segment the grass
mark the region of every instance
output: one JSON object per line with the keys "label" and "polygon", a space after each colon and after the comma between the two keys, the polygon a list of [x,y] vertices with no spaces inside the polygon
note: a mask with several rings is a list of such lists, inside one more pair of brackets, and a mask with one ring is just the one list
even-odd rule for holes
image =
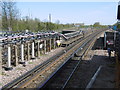
{"label": "grass", "polygon": [[0,74],[5,76],[6,74],[4,72],[0,73]]}
{"label": "grass", "polygon": [[21,68],[17,68],[17,70],[21,70]]}
{"label": "grass", "polygon": [[33,64],[33,62],[28,62],[29,64]]}
{"label": "grass", "polygon": [[40,56],[46,56],[46,54],[40,54]]}
{"label": "grass", "polygon": [[2,83],[0,83],[0,86],[2,86]]}
{"label": "grass", "polygon": [[2,72],[0,72],[0,75],[2,75]]}

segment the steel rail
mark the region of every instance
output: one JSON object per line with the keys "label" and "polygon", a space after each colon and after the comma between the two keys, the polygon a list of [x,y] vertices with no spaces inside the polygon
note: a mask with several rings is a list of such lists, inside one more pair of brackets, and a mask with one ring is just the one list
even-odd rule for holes
{"label": "steel rail", "polygon": [[[49,79],[44,82],[38,89],[39,89],[45,86],[48,81],[54,76],[55,76],[56,73],[68,62],[70,58],[74,56],[74,54],[78,52],[79,50],[85,46],[87,45],[85,44],[92,43],[91,41],[90,43],[91,38],[92,40],[94,36],[89,39],[88,40],[87,42],[86,42],[74,52],[71,56],[71,57],[68,58],[66,62],[61,65],[57,70],[57,71],[52,74],[49,78]],[[78,66],[81,60],[75,65],[75,67],[66,81],[63,86],[62,89],[64,89],[71,78],[73,74]],[[84,51],[84,53],[83,53],[81,57],[80,55],[81,59],[83,55],[84,55],[88,48],[87,47]],[[96,34],[95,35],[96,37]],[[94,41],[94,40],[93,39],[93,41]]]}
{"label": "steel rail", "polygon": [[39,87],[39,89],[43,87],[55,74],[67,63],[69,59],[73,57],[75,53],[87,44],[88,43],[84,43],[84,45],[83,43],[81,47],[79,47],[79,49],[74,52],[71,56],[67,58],[65,62],[58,68],[56,70],[44,83]]}
{"label": "steel rail", "polygon": [[[90,39],[89,38],[88,42],[85,42],[81,47],[77,50],[69,57],[68,58],[65,63],[62,64],[57,70],[57,71],[52,74],[49,79],[44,82],[39,88],[39,89],[43,87],[50,79],[51,78],[55,75],[62,66],[67,62],[68,62],[69,59],[74,56],[75,53],[78,52],[79,49],[80,49],[88,43]],[[85,49],[85,51],[86,51],[86,50]],[[74,71],[73,70],[73,72],[74,72]],[[72,75],[72,74],[71,73],[71,75]],[[71,76],[70,75],[70,77],[71,77]],[[69,80],[69,79],[68,78],[68,80]],[[67,84],[67,83],[66,82],[66,84]]]}
{"label": "steel rail", "polygon": [[[73,75],[75,71],[78,67],[79,63],[80,65],[81,60],[78,60],[80,61],[76,64],[78,65],[75,65],[75,67],[66,81],[63,86],[62,89],[64,89]],[[85,52],[86,52],[87,48],[86,48],[80,59],[81,59]]]}
{"label": "steel rail", "polygon": [[[36,79],[41,75],[42,75],[51,68],[56,67],[59,67],[58,63],[60,63],[60,66],[62,62],[67,62],[67,60],[65,61],[63,60],[67,57],[64,56],[66,56],[70,58],[70,57],[74,55],[71,53],[73,50],[74,49],[67,51],[68,52],[64,54],[51,64],[50,66],[46,67],[46,69],[41,72],[39,73],[41,74],[37,74],[34,76],[35,77],[31,79],[25,83],[24,83],[18,88],[22,88],[26,87],[27,84],[29,87],[29,83]],[[70,53],[70,54],[69,55],[69,53]],[[56,66],[56,65],[57,65],[58,66]]]}
{"label": "steel rail", "polygon": [[[30,82],[34,83],[31,81],[35,81],[35,79],[39,78],[37,77],[41,78],[38,76],[41,76],[47,71],[51,68],[55,67],[59,68],[59,67],[62,63],[66,62],[65,59],[67,57],[69,57],[75,55],[71,53],[73,53],[73,50],[74,52],[77,46],[78,49],[79,45],[77,44],[75,48],[74,46],[73,48],[69,50],[64,54],[52,63],[51,63],[49,67],[48,65],[45,69],[45,70],[42,71],[38,74],[37,74],[33,77],[21,85],[17,87],[22,88],[26,87],[26,88],[30,86],[30,84],[29,86]],[[82,43],[84,42],[84,40],[81,42],[79,43]],[[57,64],[60,63],[60,65]],[[57,65],[59,66],[54,66]],[[54,72],[53,70],[52,72]],[[86,39],[85,38],[85,40],[86,40]],[[41,81],[42,81],[42,80],[41,79]]]}
{"label": "steel rail", "polygon": [[[91,45],[86,48],[85,49],[81,56],[79,57],[81,57],[78,63],[77,62],[77,66],[76,64],[75,67],[66,81],[62,87],[62,90],[66,87],[71,78],[78,67],[82,59],[83,55],[85,55],[87,51],[88,51],[91,46],[92,48],[93,43],[96,39],[97,38],[93,38],[89,39],[92,41],[90,43],[88,39],[88,42],[84,43],[86,44],[84,45],[89,44]],[[94,36],[93,35],[93,37],[94,37]],[[97,36],[96,35],[96,37],[97,37]],[[78,48],[78,50],[79,50],[79,49]]]}
{"label": "steel rail", "polygon": [[[67,63],[69,59],[73,57],[75,53],[77,53],[80,49],[81,51],[81,47],[82,49],[87,43],[87,42],[81,45],[83,46],[80,47],[69,57],[67,59],[60,67],[56,69],[57,70],[50,75],[52,76],[48,76],[50,77],[39,87],[39,89],[43,87],[55,74]],[[85,39],[91,35],[89,35],[84,38]],[[77,43],[79,42],[78,40]],[[72,47],[67,47],[70,48]],[[73,45],[74,45],[74,44],[73,43]],[[81,57],[81,56],[80,55],[80,57]]]}

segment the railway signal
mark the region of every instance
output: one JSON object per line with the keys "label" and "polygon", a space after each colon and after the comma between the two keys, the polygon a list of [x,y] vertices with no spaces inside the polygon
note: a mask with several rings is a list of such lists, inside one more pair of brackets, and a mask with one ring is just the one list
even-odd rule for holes
{"label": "railway signal", "polygon": [[118,3],[118,8],[117,17],[118,21],[117,24],[117,30],[120,31],[120,0]]}
{"label": "railway signal", "polygon": [[120,20],[120,0],[118,3],[118,8],[117,19]]}

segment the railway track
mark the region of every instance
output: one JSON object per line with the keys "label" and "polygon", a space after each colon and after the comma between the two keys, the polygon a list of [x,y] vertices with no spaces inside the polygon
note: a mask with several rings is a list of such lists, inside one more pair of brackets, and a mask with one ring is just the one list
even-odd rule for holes
{"label": "railway track", "polygon": [[[52,58],[46,62],[45,62],[42,64],[36,67],[32,70],[28,72],[24,75],[20,77],[12,82],[3,87],[2,89],[11,88],[16,88],[14,87],[21,88],[35,88],[39,86],[41,86],[51,78],[60,68],[61,67],[70,59],[71,59],[78,50],[78,47],[80,50],[82,46],[83,47],[85,44],[85,42],[89,42],[90,41],[90,37],[89,36],[89,40],[86,38],[85,38],[79,43],[70,49],[66,49],[66,53],[62,52],[58,55],[57,55],[53,58]],[[96,35],[101,32],[96,32],[98,33],[93,33]],[[92,39],[94,37],[93,35]]]}
{"label": "railway track", "polygon": [[69,61],[65,63],[62,67],[63,68],[61,68],[57,71],[56,72],[53,76],[50,76],[53,78],[51,78],[45,83],[41,86],[40,85],[39,89],[42,88],[59,88],[63,89],[68,86],[66,85],[69,83],[72,76],[78,67],[81,61],[82,57],[86,52],[89,48],[87,48],[93,46],[91,44],[94,42],[95,38],[91,37],[85,41],[81,46],[80,48],[83,48],[82,52],[79,51],[79,55],[81,56],[77,56],[78,58],[78,60],[75,59],[77,58],[73,59],[75,58],[71,58],[68,60]]}

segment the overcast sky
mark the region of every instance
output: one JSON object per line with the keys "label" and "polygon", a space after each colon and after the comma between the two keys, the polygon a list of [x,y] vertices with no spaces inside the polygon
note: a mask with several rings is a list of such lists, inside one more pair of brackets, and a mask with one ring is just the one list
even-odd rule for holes
{"label": "overcast sky", "polygon": [[94,24],[96,22],[100,22],[100,24],[107,25],[111,25],[117,22],[117,18],[116,20],[117,14],[117,10],[118,2],[17,2],[17,7],[19,10],[21,14],[21,17],[26,16],[30,16],[32,18],[38,18],[42,21],[47,21],[48,19],[49,14],[51,14],[52,18],[52,22],[56,22],[58,19],[60,22],[61,23],[84,23],[88,25]]}

